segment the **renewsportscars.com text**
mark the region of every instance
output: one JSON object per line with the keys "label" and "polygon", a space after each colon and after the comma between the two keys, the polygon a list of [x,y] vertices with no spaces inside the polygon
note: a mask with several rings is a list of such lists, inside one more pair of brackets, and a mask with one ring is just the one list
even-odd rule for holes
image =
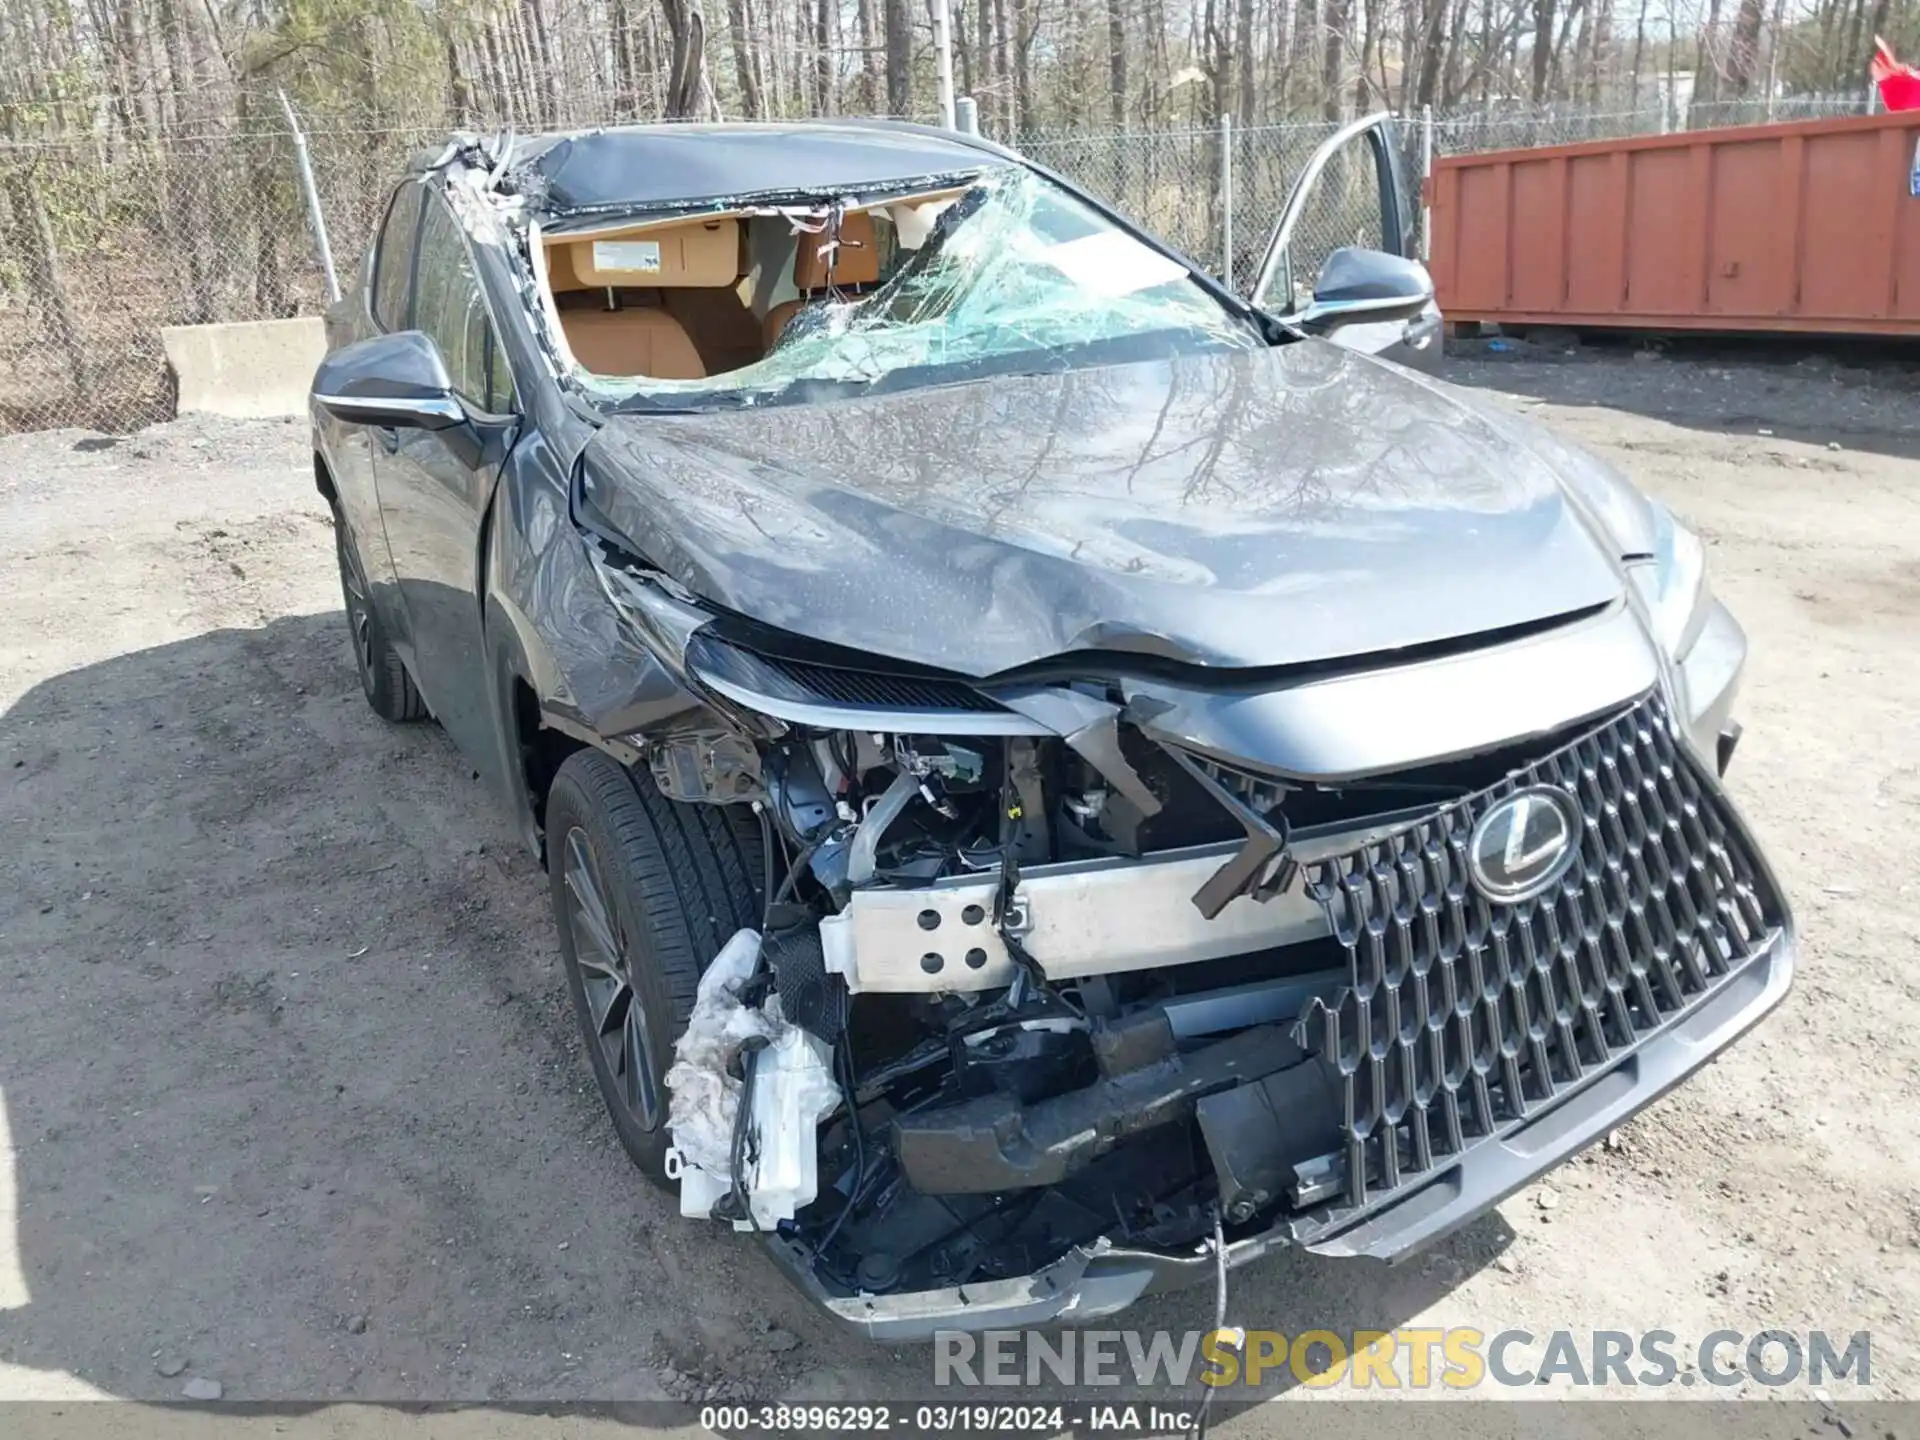
{"label": "renewsportscars.com text", "polygon": [[1524,1388],[1553,1382],[1582,1387],[1736,1386],[1751,1381],[1765,1386],[1871,1384],[1871,1334],[1770,1329],[1752,1333],[1720,1329],[1690,1340],[1664,1330],[1527,1331],[1405,1327],[1390,1331],[1311,1329],[1292,1334],[1275,1330],[1149,1331],[1126,1330],[941,1332],[934,1338],[934,1385],[956,1387],[1037,1385],[1182,1387],[1194,1381],[1213,1387],[1299,1384],[1315,1388],[1468,1390],[1487,1385]]}

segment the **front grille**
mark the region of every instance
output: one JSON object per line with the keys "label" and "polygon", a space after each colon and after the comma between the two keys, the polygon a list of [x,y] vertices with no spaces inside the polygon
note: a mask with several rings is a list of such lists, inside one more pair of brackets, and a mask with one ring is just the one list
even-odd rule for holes
{"label": "front grille", "polygon": [[[1343,1093],[1340,1209],[1358,1208],[1451,1163],[1474,1145],[1513,1128],[1577,1084],[1605,1070],[1739,971],[1782,923],[1783,909],[1722,794],[1680,744],[1656,696],[1482,791],[1372,845],[1307,867],[1308,890],[1325,906],[1350,965],[1349,983],[1331,1004],[1316,1003],[1302,1019],[1299,1039],[1333,1069]],[[1478,817],[1500,798],[1530,784],[1557,786],[1574,798],[1584,819],[1576,862],[1547,893],[1512,905],[1489,902],[1468,879],[1467,843]]]}

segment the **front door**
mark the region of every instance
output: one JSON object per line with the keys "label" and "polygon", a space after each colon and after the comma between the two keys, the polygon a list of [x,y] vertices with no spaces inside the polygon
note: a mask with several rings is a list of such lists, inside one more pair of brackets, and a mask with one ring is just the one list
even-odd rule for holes
{"label": "front door", "polygon": [[[1403,272],[1416,261],[1417,217],[1400,138],[1392,116],[1382,113],[1351,123],[1324,141],[1300,172],[1279,217],[1249,298],[1261,308],[1343,345],[1407,364],[1430,366],[1440,358],[1441,315],[1435,303],[1389,311],[1336,297],[1365,291],[1368,266],[1383,270],[1376,257],[1394,257]],[[1341,283],[1359,275],[1360,283],[1350,289]]]}
{"label": "front door", "polygon": [[[370,604],[402,657],[411,660],[411,639],[398,592],[381,515],[376,480],[377,462],[398,444],[398,432],[392,428],[347,424],[322,415],[321,422],[329,431],[328,455],[338,501]],[[374,247],[363,268],[363,287],[327,312],[329,352],[373,333],[407,329],[413,261],[423,195],[420,185],[408,180],[393,192]]]}
{"label": "front door", "polygon": [[419,236],[411,324],[437,344],[468,421],[446,430],[401,429],[391,433],[390,447],[375,456],[375,469],[384,526],[412,641],[413,677],[436,719],[489,782],[497,782],[500,756],[485,660],[480,592],[482,522],[518,421],[511,377],[495,338],[464,236],[441,196],[428,191]]}

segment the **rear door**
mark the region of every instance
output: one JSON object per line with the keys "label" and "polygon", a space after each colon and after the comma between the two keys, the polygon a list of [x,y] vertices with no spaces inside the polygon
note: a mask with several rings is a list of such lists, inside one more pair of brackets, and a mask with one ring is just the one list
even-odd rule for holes
{"label": "rear door", "polygon": [[440,351],[456,397],[467,414],[465,423],[443,430],[400,429],[375,456],[381,513],[412,641],[412,674],[432,712],[466,756],[493,780],[501,757],[485,671],[479,586],[481,523],[519,423],[514,384],[472,263],[466,237],[442,197],[428,189],[424,197],[415,264],[410,326],[431,338]]}
{"label": "rear door", "polygon": [[1343,126],[1317,148],[1297,177],[1280,214],[1249,298],[1258,306],[1346,346],[1412,364],[1429,365],[1438,359],[1441,316],[1431,303],[1416,317],[1383,320],[1360,313],[1349,319],[1312,311],[1318,281],[1337,252],[1360,249],[1417,261],[1418,201],[1398,128],[1392,116],[1382,112]]}

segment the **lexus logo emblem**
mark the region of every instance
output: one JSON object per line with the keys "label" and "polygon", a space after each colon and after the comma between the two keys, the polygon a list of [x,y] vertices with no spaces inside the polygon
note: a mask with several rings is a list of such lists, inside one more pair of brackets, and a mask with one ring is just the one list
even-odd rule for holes
{"label": "lexus logo emblem", "polygon": [[1557,788],[1538,786],[1519,791],[1493,804],[1475,825],[1468,842],[1469,873],[1476,887],[1491,901],[1512,904],[1537,896],[1556,884],[1577,857],[1581,816],[1568,795]]}

